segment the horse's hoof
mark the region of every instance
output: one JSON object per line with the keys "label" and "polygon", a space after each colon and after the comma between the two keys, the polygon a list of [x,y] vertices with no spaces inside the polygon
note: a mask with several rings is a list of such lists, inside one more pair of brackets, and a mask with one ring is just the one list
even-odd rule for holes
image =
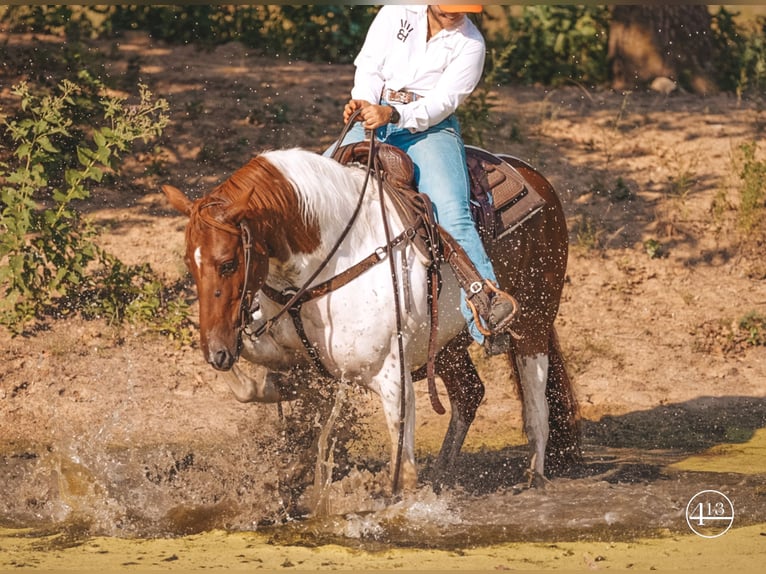
{"label": "horse's hoof", "polygon": [[541,474],[531,469],[527,469],[525,472],[526,480],[511,487],[514,494],[519,494],[527,490],[533,489],[539,489],[544,490],[547,486],[551,484],[551,481]]}
{"label": "horse's hoof", "polygon": [[511,335],[507,332],[501,332],[485,336],[483,346],[487,355],[490,356],[494,356],[503,354],[507,354],[510,350],[511,342]]}

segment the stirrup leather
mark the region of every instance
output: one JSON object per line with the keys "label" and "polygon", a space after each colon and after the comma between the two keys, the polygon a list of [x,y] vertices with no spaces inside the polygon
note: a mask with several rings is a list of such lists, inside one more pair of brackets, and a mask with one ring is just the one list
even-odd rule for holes
{"label": "stirrup leather", "polygon": [[[442,241],[444,259],[451,267],[461,287],[466,295],[466,304],[473,314],[475,323],[479,332],[488,337],[496,332],[507,331],[518,310],[518,303],[511,295],[499,289],[492,281],[482,278],[465,251],[450,234],[440,227],[439,231]],[[498,325],[494,326],[494,330],[489,330],[490,322],[491,303],[493,297],[501,297],[507,299],[513,306],[512,312]]]}

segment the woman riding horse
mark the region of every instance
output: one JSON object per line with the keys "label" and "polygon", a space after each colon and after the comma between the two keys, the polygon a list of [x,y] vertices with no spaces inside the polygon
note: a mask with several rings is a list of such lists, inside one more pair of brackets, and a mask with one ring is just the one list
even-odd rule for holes
{"label": "woman riding horse", "polygon": [[[371,26],[362,49],[355,61],[356,73],[350,101],[344,107],[344,123],[359,109],[359,121],[341,144],[363,141],[366,130],[376,130],[377,140],[402,148],[416,165],[415,176],[418,190],[430,197],[439,224],[450,233],[466,253],[482,278],[497,286],[496,276],[471,216],[469,199],[470,187],[464,146],[454,111],[468,97],[480,80],[484,64],[485,46],[481,33],[466,16],[466,12],[481,12],[481,5],[422,5],[410,6],[388,5],[382,7]],[[478,328],[463,295],[461,309],[473,337],[492,355],[507,352],[510,339],[508,331],[514,310],[510,298],[499,296],[490,288],[489,316],[483,318],[483,329]],[[477,284],[476,289],[487,289],[486,285]],[[487,338],[481,331],[492,333]]]}

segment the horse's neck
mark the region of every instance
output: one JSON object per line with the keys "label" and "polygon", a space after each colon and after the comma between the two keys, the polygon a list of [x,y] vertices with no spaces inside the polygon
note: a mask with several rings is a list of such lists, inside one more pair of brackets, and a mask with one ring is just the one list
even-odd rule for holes
{"label": "horse's neck", "polygon": [[[264,157],[284,174],[290,174],[287,189],[292,190],[292,199],[284,202],[292,207],[276,215],[284,220],[275,219],[262,228],[270,234],[271,244],[269,248],[271,258],[268,284],[277,289],[301,286],[331,253],[336,242],[350,223],[365,181],[363,170],[339,165],[333,160],[300,150],[282,150],[265,153]],[[360,212],[343,243],[316,281],[322,281],[350,267],[385,243],[380,204],[376,200],[377,188],[368,181],[368,189]],[[396,235],[402,226],[393,209],[389,209]]]}

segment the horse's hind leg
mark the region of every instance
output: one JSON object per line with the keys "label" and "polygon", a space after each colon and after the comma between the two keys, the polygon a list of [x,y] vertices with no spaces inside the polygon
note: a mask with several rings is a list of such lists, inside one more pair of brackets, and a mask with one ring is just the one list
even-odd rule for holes
{"label": "horse's hind leg", "polygon": [[539,342],[532,347],[517,343],[512,354],[513,362],[522,402],[524,425],[530,448],[529,485],[543,484],[547,474],[561,474],[582,463],[577,403],[570,380],[565,368],[555,331],[552,327],[545,343]]}
{"label": "horse's hind leg", "polygon": [[555,329],[551,329],[549,340],[549,355],[550,359],[546,389],[546,396],[550,411],[549,418],[550,434],[546,455],[545,468],[549,475],[565,474],[573,469],[582,465],[583,460],[582,455],[578,405],[571,382],[567,373]]}
{"label": "horse's hind leg", "polygon": [[484,396],[484,387],[468,352],[467,347],[470,340],[460,336],[455,339],[440,352],[436,359],[437,371],[445,385],[450,403],[451,416],[448,428],[432,473],[432,479],[435,485],[440,485],[451,475],[468,431],[475,417],[476,412]]}
{"label": "horse's hind leg", "polygon": [[549,368],[549,355],[545,352],[527,352],[519,351],[515,354],[513,362],[519,384],[522,401],[522,411],[524,423],[524,429],[528,440],[530,452],[530,461],[528,471],[528,486],[543,484],[545,479],[545,454],[550,431],[549,422],[549,409],[546,397],[546,386]]}

